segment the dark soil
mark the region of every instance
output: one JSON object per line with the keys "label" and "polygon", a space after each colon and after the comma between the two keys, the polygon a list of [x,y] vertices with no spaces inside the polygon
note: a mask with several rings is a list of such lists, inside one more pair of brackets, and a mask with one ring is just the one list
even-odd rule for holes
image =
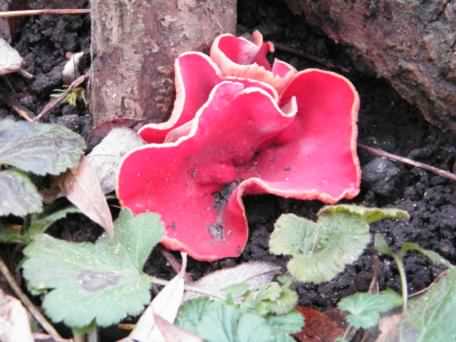
{"label": "dark soil", "polygon": [[[319,32],[307,26],[302,17],[294,17],[280,0],[239,0],[239,33],[245,33],[257,29],[263,32],[268,39],[293,49],[296,53],[285,52],[278,47],[278,55],[298,68],[317,67],[334,70],[343,74],[353,81],[361,96],[361,109],[359,117],[359,138],[360,142],[445,169],[455,171],[456,151],[455,136],[429,126],[421,117],[415,108],[409,105],[384,81],[376,78],[365,66],[351,64],[349,56],[349,50],[330,41]],[[369,206],[396,207],[407,210],[413,218],[408,222],[381,222],[372,226],[372,231],[384,233],[391,245],[396,248],[406,241],[416,242],[425,248],[434,250],[452,262],[456,262],[456,183],[421,170],[372,156],[360,149],[363,172],[362,192],[354,202]],[[35,113],[39,112],[47,102],[52,91],[62,86],[61,73],[66,53],[87,50],[89,46],[89,18],[81,16],[41,16],[28,19],[12,43],[27,60],[26,69],[35,75],[35,79],[31,81],[16,77],[8,79],[20,103]],[[285,265],[286,259],[268,254],[268,241],[274,222],[281,213],[290,212],[313,218],[321,203],[287,200],[269,196],[246,198],[247,209],[251,231],[248,246],[240,259],[229,259],[211,264],[190,262],[190,271],[197,277],[211,270],[251,260],[267,260]],[[377,258],[371,246],[355,264],[348,266],[344,272],[331,282],[318,285],[307,284],[298,286],[301,304],[322,307],[332,306],[342,297],[357,291],[367,291],[373,276],[373,268]],[[413,293],[429,285],[441,270],[419,255],[411,254],[405,260],[409,290]],[[65,105],[57,108],[44,119],[63,124],[87,137],[90,118],[85,108],[75,108]],[[71,216],[67,220],[53,228],[52,233],[74,240],[93,240],[99,232],[92,229],[93,225],[78,216]],[[379,280],[381,288],[390,287],[399,291],[399,278],[397,270],[391,259],[379,257]],[[172,273],[166,266],[157,267],[157,263],[166,264],[159,251],[155,251],[146,266],[146,271],[165,278],[170,278]],[[9,108],[0,104],[0,117],[16,115]]]}

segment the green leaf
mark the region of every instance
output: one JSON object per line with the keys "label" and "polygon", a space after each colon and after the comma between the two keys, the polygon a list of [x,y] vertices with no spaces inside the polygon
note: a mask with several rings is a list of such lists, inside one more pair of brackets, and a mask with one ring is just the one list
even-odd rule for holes
{"label": "green leaf", "polygon": [[386,290],[376,294],[364,293],[356,293],[350,296],[343,298],[338,304],[339,309],[343,310],[348,312],[347,320],[353,327],[367,329],[377,325],[381,314],[391,310],[402,304],[402,300],[401,296],[391,290]]}
{"label": "green leaf", "polygon": [[425,249],[418,245],[418,244],[410,242],[405,242],[401,247],[400,251],[402,255],[404,255],[409,252],[416,252],[421,254],[427,257],[436,265],[442,265],[448,268],[453,267],[453,265],[447,260],[434,251]]}
{"label": "green leaf", "polygon": [[160,240],[164,231],[158,215],[150,213],[133,216],[130,211],[124,209],[115,223],[113,239],[106,234],[99,238],[95,243],[74,243],[57,239],[45,234],[38,236],[24,251],[26,258],[23,266],[24,276],[31,287],[37,290],[52,290],[44,297],[43,308],[54,322],[63,322],[71,327],[85,327],[95,320],[98,326],[107,326],[116,323],[128,315],[137,315],[150,300],[149,288],[151,283],[150,278],[141,271],[147,257]]}
{"label": "green leaf", "polygon": [[400,328],[400,341],[404,341],[426,342],[430,341],[435,342],[447,342],[456,340],[456,325],[454,322],[454,314],[456,311],[456,269],[452,268],[447,271],[447,275],[443,277],[428,290],[425,294],[411,300],[409,300],[407,314],[401,323]]}
{"label": "green leaf", "polygon": [[378,234],[378,233],[374,235],[374,248],[381,254],[389,256],[393,256],[394,254],[393,250],[391,248],[386,241],[384,236],[382,234]]}
{"label": "green leaf", "polygon": [[58,210],[52,213],[44,213],[37,215],[32,216],[30,225],[27,231],[24,235],[25,239],[25,243],[28,243],[32,241],[34,237],[45,232],[48,228],[56,222],[64,218],[69,214],[75,214],[80,213],[79,209],[73,206]]}
{"label": "green leaf", "polygon": [[361,217],[365,222],[369,224],[377,222],[386,219],[391,219],[408,220],[410,217],[408,212],[400,209],[392,208],[369,208],[361,206],[353,205],[337,205],[333,206],[325,206],[319,211],[319,215],[325,214],[336,213],[347,213],[355,215]]}
{"label": "green leaf", "polygon": [[0,192],[1,196],[0,205],[0,216],[12,215],[19,216],[24,216],[28,214],[35,213],[42,211],[42,198],[35,186],[27,176],[19,172],[12,170],[6,170],[4,171],[0,171]]}
{"label": "green leaf", "polygon": [[282,215],[275,224],[275,228],[270,239],[270,251],[274,254],[283,254],[292,256],[287,266],[290,273],[300,281],[318,283],[329,281],[342,271],[348,264],[352,263],[360,256],[370,240],[369,224],[384,218],[405,218],[409,215],[404,211],[393,209],[364,208],[359,206],[339,205],[324,207],[319,213],[319,217],[316,223],[307,219],[291,214]]}
{"label": "green leaf", "polygon": [[267,318],[268,323],[276,332],[280,332],[284,334],[294,334],[300,332],[303,328],[304,323],[304,319],[302,315],[296,312],[290,312],[290,313],[283,315],[276,316],[272,316]]}
{"label": "green leaf", "polygon": [[[427,257],[436,265],[442,265],[448,268],[455,266],[439,254],[431,250],[424,249],[416,243],[410,242],[406,242],[401,245],[400,252],[396,253],[401,260],[408,252],[414,252],[419,253]],[[383,235],[377,233],[374,238],[374,246],[379,253],[390,256],[394,256],[394,253],[387,243]]]}
{"label": "green leaf", "polygon": [[249,289],[236,299],[235,303],[242,311],[253,311],[261,316],[276,315],[283,315],[292,311],[298,303],[298,297],[297,292],[289,288],[291,284],[280,285],[278,282],[272,282],[260,288],[252,290]]}
{"label": "green leaf", "polygon": [[85,143],[82,137],[63,126],[51,124],[33,123],[22,121],[0,120],[0,164],[5,164],[39,175],[47,175],[45,174],[57,175],[72,167],[77,165],[82,155],[85,148]]}
{"label": "green leaf", "polygon": [[35,236],[43,233],[54,223],[59,220],[63,218],[67,215],[73,213],[80,213],[79,209],[72,207],[67,207],[69,208],[62,209],[49,214],[43,213],[36,215],[32,215],[30,225],[26,230],[21,232],[16,229],[0,226],[0,242],[8,243],[12,243],[27,244],[31,242]]}
{"label": "green leaf", "polygon": [[299,330],[297,319],[292,315],[283,318],[283,321],[270,321],[254,313],[249,312],[245,312],[233,306],[227,305],[221,302],[214,301],[204,298],[199,298],[190,301],[183,305],[177,318],[176,324],[181,327],[201,337],[207,342],[293,342],[288,332]]}

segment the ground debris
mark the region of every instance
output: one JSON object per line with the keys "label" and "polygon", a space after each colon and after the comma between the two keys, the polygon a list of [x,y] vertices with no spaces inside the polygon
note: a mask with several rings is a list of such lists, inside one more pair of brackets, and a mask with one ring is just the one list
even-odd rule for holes
{"label": "ground debris", "polygon": [[23,63],[23,59],[15,49],[11,47],[7,41],[0,37],[0,57],[1,55],[0,64],[0,76],[16,72],[21,69]]}

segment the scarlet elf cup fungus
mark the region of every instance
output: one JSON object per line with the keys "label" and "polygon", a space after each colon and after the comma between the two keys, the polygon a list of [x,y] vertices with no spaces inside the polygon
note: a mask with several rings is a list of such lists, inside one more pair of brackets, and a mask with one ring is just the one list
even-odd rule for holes
{"label": "scarlet elf cup fungus", "polygon": [[166,234],[161,243],[170,249],[186,251],[194,258],[208,261],[241,255],[248,238],[248,226],[242,199],[247,194],[272,194],[285,197],[334,203],[344,198],[352,198],[359,193],[360,169],[356,152],[358,95],[352,84],[345,78],[335,73],[316,69],[309,69],[297,72],[285,62],[277,60],[270,67],[265,55],[274,48],[271,43],[263,43],[261,34],[255,33],[253,42],[230,35],[222,35],[216,39],[211,49],[211,58],[199,52],[189,52],[177,57],[175,65],[177,94],[174,109],[169,120],[164,123],[147,125],[138,132],[149,144],[134,150],[124,157],[119,170],[117,193],[122,204],[137,213],[149,211],[159,212],[166,225]]}

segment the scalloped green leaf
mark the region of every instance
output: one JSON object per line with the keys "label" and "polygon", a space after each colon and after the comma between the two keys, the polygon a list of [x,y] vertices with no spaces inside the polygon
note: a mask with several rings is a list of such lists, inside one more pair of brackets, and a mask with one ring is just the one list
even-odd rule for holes
{"label": "scalloped green leaf", "polygon": [[56,322],[62,322],[71,327],[84,327],[95,321],[98,326],[107,326],[117,323],[128,315],[137,315],[150,300],[149,288],[151,284],[150,278],[142,270],[147,257],[160,240],[165,230],[157,214],[146,213],[135,216],[125,208],[120,214],[115,223],[113,239],[106,234],[93,243],[77,243],[56,239],[46,234],[39,235],[24,251],[26,257],[23,266],[24,276],[31,288],[42,291],[50,290],[44,297],[43,308],[51,319]]}
{"label": "scalloped green leaf", "polygon": [[12,170],[5,170],[0,172],[0,191],[1,195],[0,204],[0,216],[12,215],[19,216],[24,216],[28,214],[42,212],[42,199],[36,187],[27,176],[19,172]]}
{"label": "scalloped green leaf", "polygon": [[343,298],[338,304],[338,308],[349,313],[346,318],[351,325],[357,328],[367,329],[375,326],[378,324],[381,314],[385,313],[401,305],[402,303],[402,299],[400,295],[389,289],[376,294],[366,293],[356,293],[350,296]]}
{"label": "scalloped green leaf", "polygon": [[283,214],[277,221],[269,243],[271,253],[279,255],[288,255],[292,256],[287,266],[289,271],[294,277],[303,282],[319,283],[331,280],[349,264],[353,263],[361,254],[370,241],[369,224],[385,218],[408,218],[408,214],[404,211],[392,209],[365,208],[360,206],[342,205],[324,207],[319,213],[317,223],[293,214]]}
{"label": "scalloped green leaf", "polygon": [[212,301],[206,298],[199,298],[186,302],[182,307],[176,321],[177,325],[201,337],[208,342],[292,342],[295,340],[289,335],[301,331],[303,324],[303,320],[302,316],[296,313],[290,313],[286,315],[276,316],[265,318],[253,312],[245,311],[222,302]]}
{"label": "scalloped green leaf", "polygon": [[35,236],[43,233],[53,224],[67,215],[73,213],[80,213],[79,209],[72,207],[62,209],[58,210],[52,213],[43,213],[36,215],[32,215],[30,225],[25,231],[19,231],[19,230],[7,227],[0,227],[0,242],[9,243],[13,243],[26,244],[31,242]]}
{"label": "scalloped green leaf", "polygon": [[66,170],[77,165],[85,149],[85,143],[82,137],[70,130],[62,126],[53,124],[33,123],[22,121],[15,121],[6,119],[0,121],[0,164],[9,165],[25,171],[40,175],[47,175],[45,174],[57,175],[62,173]]}

